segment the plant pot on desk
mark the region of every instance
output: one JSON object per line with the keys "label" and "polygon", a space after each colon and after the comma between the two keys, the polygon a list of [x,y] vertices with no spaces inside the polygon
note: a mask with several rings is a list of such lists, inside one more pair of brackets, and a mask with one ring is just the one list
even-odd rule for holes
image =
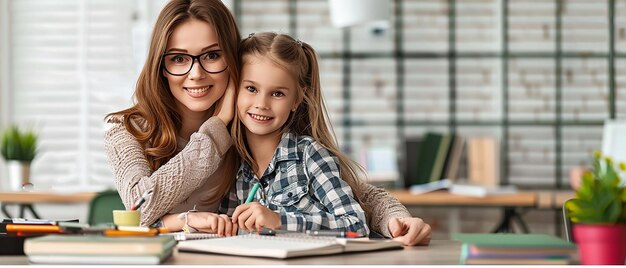
{"label": "plant pot on desk", "polygon": [[22,191],[22,186],[30,182],[30,162],[24,161],[11,160],[6,162],[7,166],[10,191]]}
{"label": "plant pot on desk", "polygon": [[574,238],[579,249],[579,255],[581,264],[588,265],[624,265],[626,262],[626,225],[622,224],[575,224],[573,230]]}
{"label": "plant pot on desk", "polygon": [[27,131],[21,130],[17,125],[13,125],[5,130],[0,131],[0,156],[6,161],[9,174],[9,185],[11,190],[16,191],[22,191],[22,187],[30,181],[30,165],[37,153],[37,143],[38,137],[33,131],[25,130]]}

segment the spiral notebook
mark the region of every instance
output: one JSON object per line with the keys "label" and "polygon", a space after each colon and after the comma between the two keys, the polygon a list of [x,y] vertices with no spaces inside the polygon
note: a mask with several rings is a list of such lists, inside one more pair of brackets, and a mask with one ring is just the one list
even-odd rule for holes
{"label": "spiral notebook", "polygon": [[178,251],[205,253],[211,253],[242,256],[276,258],[283,259],[296,257],[322,255],[336,254],[346,252],[355,252],[394,249],[399,249],[403,248],[400,242],[387,239],[349,238],[343,238],[310,236],[303,234],[278,234],[275,236],[269,236],[254,234],[247,234],[230,237],[220,238],[185,241],[178,242]]}
{"label": "spiral notebook", "polygon": [[172,236],[174,236],[175,240],[178,241],[193,240],[206,239],[219,238],[220,236],[216,234],[206,233],[192,233],[178,232],[175,232],[171,233],[164,233],[159,235]]}

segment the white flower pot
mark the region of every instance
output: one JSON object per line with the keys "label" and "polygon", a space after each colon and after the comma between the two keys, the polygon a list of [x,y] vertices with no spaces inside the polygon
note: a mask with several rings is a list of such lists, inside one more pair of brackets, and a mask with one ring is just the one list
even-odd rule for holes
{"label": "white flower pot", "polygon": [[9,185],[11,191],[22,191],[22,186],[25,184],[30,182],[30,162],[26,162],[11,160],[6,162],[8,173]]}

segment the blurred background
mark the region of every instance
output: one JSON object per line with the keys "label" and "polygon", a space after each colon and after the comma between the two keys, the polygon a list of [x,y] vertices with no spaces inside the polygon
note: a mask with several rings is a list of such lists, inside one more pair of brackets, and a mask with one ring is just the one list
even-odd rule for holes
{"label": "blurred background", "polygon": [[[604,120],[626,118],[626,0],[593,1],[589,0],[412,0],[376,1],[386,19],[372,23],[332,22],[329,0],[230,0],[225,2],[234,14],[244,37],[251,32],[276,31],[290,34],[312,45],[320,56],[322,88],[339,143],[345,151],[371,171],[371,182],[387,188],[402,187],[407,159],[406,141],[423,136],[427,132],[450,133],[468,138],[488,137],[498,141],[497,171],[499,184],[516,186],[522,189],[570,189],[569,172],[572,167],[589,165],[592,151],[601,149]],[[131,106],[134,84],[145,59],[147,44],[155,18],[166,0],[0,0],[0,127],[16,124],[34,129],[39,135],[39,152],[32,163],[31,180],[36,189],[103,189],[113,187],[113,177],[103,151],[104,115]],[[462,231],[489,231],[501,211],[497,209],[463,209],[452,216],[459,218]],[[436,238],[447,238],[452,208],[414,208],[410,211],[433,225]],[[558,218],[553,211],[532,210],[524,215],[532,232],[554,233],[554,223]],[[38,210],[44,218],[82,217],[86,208],[82,205],[63,206],[43,205]],[[467,179],[467,160],[460,162],[459,180]],[[345,20],[354,14],[350,10],[331,10]],[[4,162],[0,162],[0,174],[5,174]],[[3,179],[1,186],[7,191],[7,182]],[[358,0],[360,6],[373,5]]]}

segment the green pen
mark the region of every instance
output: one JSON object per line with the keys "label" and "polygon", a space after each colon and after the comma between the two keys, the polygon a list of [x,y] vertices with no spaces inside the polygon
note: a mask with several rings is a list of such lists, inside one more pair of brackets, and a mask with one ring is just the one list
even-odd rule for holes
{"label": "green pen", "polygon": [[255,183],[255,184],[252,188],[252,189],[249,194],[245,202],[245,203],[249,203],[253,200],[256,193],[260,186],[260,183]]}

